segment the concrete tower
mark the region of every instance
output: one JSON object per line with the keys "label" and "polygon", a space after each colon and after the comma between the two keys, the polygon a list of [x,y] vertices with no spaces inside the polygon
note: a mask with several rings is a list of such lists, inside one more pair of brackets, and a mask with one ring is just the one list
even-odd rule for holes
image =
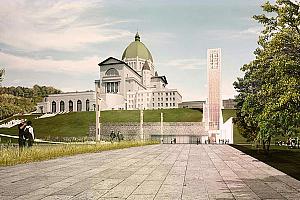
{"label": "concrete tower", "polygon": [[211,142],[216,142],[216,139],[220,133],[220,125],[221,111],[221,93],[220,89],[221,77],[221,50],[222,49],[219,48],[215,49],[208,49],[207,52],[207,62],[208,84],[208,126],[209,134]]}

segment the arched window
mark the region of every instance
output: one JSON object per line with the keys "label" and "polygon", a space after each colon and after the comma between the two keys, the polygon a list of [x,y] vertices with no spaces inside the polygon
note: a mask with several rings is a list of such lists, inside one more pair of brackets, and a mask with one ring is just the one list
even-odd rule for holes
{"label": "arched window", "polygon": [[70,100],[69,103],[69,112],[73,112],[73,101]]}
{"label": "arched window", "polygon": [[86,103],[86,111],[89,111],[90,109],[90,104],[89,106],[90,102],[87,98]]}
{"label": "arched window", "polygon": [[60,112],[64,112],[65,110],[65,105],[64,101],[60,101]]}
{"label": "arched window", "polygon": [[56,102],[54,100],[52,103],[52,113],[56,113]]}
{"label": "arched window", "polygon": [[117,70],[113,68],[111,68],[107,70],[105,74],[107,76],[119,76],[119,74]]}
{"label": "arched window", "polygon": [[77,110],[78,112],[82,111],[82,104],[81,100],[78,100],[77,103]]}

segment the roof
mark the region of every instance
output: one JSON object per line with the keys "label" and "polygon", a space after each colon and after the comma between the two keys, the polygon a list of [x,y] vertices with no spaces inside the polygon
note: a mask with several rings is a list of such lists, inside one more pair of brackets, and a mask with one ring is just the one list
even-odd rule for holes
{"label": "roof", "polygon": [[153,76],[155,77],[151,77],[151,79],[159,78],[160,79],[166,84],[168,84],[167,80],[165,76]]}
{"label": "roof", "polygon": [[[125,62],[116,58],[112,57],[110,57],[106,59],[97,65],[101,66],[99,67],[109,65],[121,64],[124,64],[137,75],[140,77],[142,76],[132,68]],[[108,61],[112,61],[113,62],[108,62]]]}
{"label": "roof", "polygon": [[151,60],[152,63],[153,61],[153,59],[151,54],[147,47],[141,42],[140,41],[140,37],[138,33],[136,33],[135,37],[135,41],[131,42],[128,47],[124,50],[122,57],[122,61],[123,60],[126,58],[136,58],[136,57],[147,60]]}
{"label": "roof", "polygon": [[142,70],[150,70],[150,68],[148,62],[146,61],[143,66]]}

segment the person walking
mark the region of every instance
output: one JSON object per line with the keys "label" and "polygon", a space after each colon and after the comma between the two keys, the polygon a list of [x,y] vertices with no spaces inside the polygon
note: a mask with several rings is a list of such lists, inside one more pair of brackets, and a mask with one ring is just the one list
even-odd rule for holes
{"label": "person walking", "polygon": [[26,126],[25,120],[23,119],[22,119],[20,124],[18,124],[19,138],[18,137],[19,149],[22,150],[23,150],[23,149],[25,145],[25,134],[24,130]]}
{"label": "person walking", "polygon": [[30,121],[29,120],[26,124],[26,127],[24,129],[25,134],[25,138],[29,139],[28,140],[28,147],[34,146],[33,145],[35,136],[34,135],[34,131],[32,126],[32,122]]}

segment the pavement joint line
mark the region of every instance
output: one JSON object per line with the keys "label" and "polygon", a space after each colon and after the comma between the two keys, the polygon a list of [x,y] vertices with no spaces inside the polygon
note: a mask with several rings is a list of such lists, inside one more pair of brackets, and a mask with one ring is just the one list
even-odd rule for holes
{"label": "pavement joint line", "polygon": [[[100,196],[100,198],[101,198],[111,191],[112,190],[123,182],[128,178],[130,177],[125,178],[123,181],[120,182],[116,185]],[[145,153],[149,153],[151,149],[155,148],[153,147],[149,149],[147,149],[147,151],[137,153],[139,154],[135,156],[134,157],[140,156],[138,155]],[[144,165],[142,166],[145,166],[150,162],[156,158],[157,156],[156,157],[152,159]],[[129,167],[131,165],[135,164],[133,163],[128,166]],[[138,162],[137,160],[135,163]],[[132,173],[131,177],[133,175]],[[160,150],[155,150],[158,151]],[[132,193],[129,195],[130,196]]]}
{"label": "pavement joint line", "polygon": [[181,196],[180,199],[182,199],[184,187],[186,186],[186,174],[188,166],[188,162],[190,157],[190,152],[191,146],[189,143],[189,148],[187,162],[185,167],[185,171],[183,185],[181,192]]}
{"label": "pavement joint line", "polygon": [[[233,191],[229,188],[227,183],[226,182],[218,169],[213,161],[212,160],[213,165],[217,168],[216,169],[218,172],[223,181],[228,189],[231,193],[234,199],[236,199],[234,195],[233,196]],[[217,155],[230,169],[232,168],[225,162],[224,161],[222,158]],[[252,189],[247,185],[251,190],[252,192]],[[232,171],[236,174],[233,170]],[[214,151],[213,149],[212,151]]]}
{"label": "pavement joint line", "polygon": [[176,159],[172,165],[172,166],[168,172],[166,176],[162,182],[162,183],[156,193],[153,199],[155,199],[162,186],[165,181],[171,170],[174,166],[177,160],[184,148],[184,144],[177,156]]}
{"label": "pavement joint line", "polygon": [[[126,199],[128,199],[128,197],[134,193],[138,187],[144,183],[145,181],[150,175],[159,165],[157,165],[157,167],[152,170],[151,173],[149,173],[141,183],[141,184],[138,185],[130,194]],[[153,160],[154,160],[154,158],[146,164],[142,166],[145,166]],[[160,154],[155,157],[156,158],[162,154]],[[164,160],[168,158],[166,156],[166,158]],[[159,162],[161,163],[164,161]]]}
{"label": "pavement joint line", "polygon": [[[266,164],[253,162],[253,157],[246,155],[241,155],[240,151],[228,145],[203,145],[187,144],[161,145],[132,148],[107,152],[99,154],[84,154],[77,156],[62,158],[52,161],[46,161],[9,167],[0,170],[1,183],[4,187],[0,187],[0,198],[8,199],[13,198],[21,199],[42,198],[84,198],[117,199],[121,197],[125,199],[162,198],[174,199],[199,198],[208,199],[223,198],[238,199],[243,198],[247,199],[276,198],[281,199],[300,198],[300,182]],[[90,188],[99,183],[99,189]],[[101,184],[101,180],[107,180],[106,183]],[[62,188],[67,189],[59,193]],[[105,169],[113,169],[104,172]],[[44,173],[48,170],[52,173]],[[4,175],[9,172],[9,176]]]}
{"label": "pavement joint line", "polygon": [[[241,177],[237,174],[236,173],[234,170],[232,170],[234,174],[235,173],[238,176],[241,181],[254,193],[257,197],[261,199],[249,185],[242,179],[245,179]],[[244,169],[249,173],[254,176],[256,175],[248,171],[245,167],[241,166]],[[239,157],[240,160],[241,158],[241,154],[238,154],[234,153],[237,157]],[[267,184],[259,179],[258,180],[258,181],[263,183],[263,184],[268,186]],[[224,181],[228,188],[231,192],[233,194],[232,190],[230,190],[230,189],[225,181]],[[281,197],[286,198],[283,196],[278,192],[278,195],[279,193]],[[231,169],[225,161],[224,163]],[[258,170],[259,168],[254,165],[252,166],[256,167]],[[272,178],[273,176],[269,174]],[[232,148],[234,147],[228,146]],[[236,150],[239,151],[241,150]],[[280,179],[279,181],[281,182]],[[223,180],[223,177],[222,178]]]}
{"label": "pavement joint line", "polygon": [[[158,164],[157,167],[152,170],[151,173],[150,172],[144,180],[143,180],[141,184],[136,187],[132,192],[126,199],[131,195],[135,192],[133,191],[137,191],[136,190],[140,185],[142,185],[142,183],[144,183],[146,179],[150,176],[153,171],[155,171],[156,168],[160,166]],[[166,159],[169,157],[165,157],[161,162],[160,160],[160,164]],[[148,163],[143,166],[145,166],[153,160],[155,159],[152,159],[152,160],[148,162]],[[164,153],[164,152],[156,156],[157,157]]]}
{"label": "pavement joint line", "polygon": [[[66,187],[54,192],[49,194],[50,195],[44,196],[46,197],[50,196],[55,193],[65,189],[74,185],[78,183],[83,180],[77,179],[79,180],[70,185]],[[58,183],[56,182],[54,183],[52,183],[45,186],[37,189],[33,191],[33,192],[38,190],[42,188],[45,188],[53,184]],[[49,171],[50,172],[65,168],[70,168],[66,165],[68,164],[65,164],[66,166],[56,169]],[[79,162],[72,163],[74,164],[70,166],[73,166],[77,164],[82,163],[82,161],[77,161]],[[66,179],[74,177],[74,175],[71,175],[66,178]],[[117,155],[117,158],[123,157],[121,155]],[[89,171],[92,169],[87,169],[89,170],[82,171],[85,172]],[[126,154],[128,156],[132,155],[130,153]],[[108,164],[113,162],[115,161],[112,161],[110,162],[104,164]],[[139,151],[139,154],[133,157],[135,157],[137,156],[141,153]],[[74,157],[76,156],[78,155],[74,155]],[[81,191],[79,194],[82,193]],[[149,151],[149,149],[146,150]],[[115,150],[110,150],[113,151]],[[154,148],[153,146],[152,148]],[[117,150],[119,150],[118,148]],[[145,149],[144,151],[146,151]],[[99,153],[101,153],[100,151]],[[20,197],[19,195],[18,197]]]}

